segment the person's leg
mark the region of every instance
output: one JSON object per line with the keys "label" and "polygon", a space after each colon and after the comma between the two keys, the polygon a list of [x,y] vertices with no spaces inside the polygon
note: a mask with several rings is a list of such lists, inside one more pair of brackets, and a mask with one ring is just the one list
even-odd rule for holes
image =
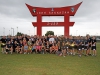
{"label": "person's leg", "polygon": [[42,46],[39,46],[39,50],[40,54],[42,50],[41,47]]}
{"label": "person's leg", "polygon": [[89,51],[88,47],[86,51],[86,56],[88,56],[89,52]]}
{"label": "person's leg", "polygon": [[85,52],[84,54],[85,50],[84,47],[83,49],[82,47],[82,53],[84,56]]}
{"label": "person's leg", "polygon": [[13,48],[11,46],[10,51],[12,55],[13,52]]}
{"label": "person's leg", "polygon": [[88,55],[91,55],[91,45],[89,45],[88,51]]}
{"label": "person's leg", "polygon": [[75,52],[73,47],[72,52],[72,54],[75,55]]}
{"label": "person's leg", "polygon": [[93,51],[95,57],[97,55],[96,51],[96,47],[95,45]]}
{"label": "person's leg", "polygon": [[24,48],[24,54],[28,53],[27,52],[26,48],[25,50]]}
{"label": "person's leg", "polygon": [[2,53],[4,53],[4,48],[2,46]]}
{"label": "person's leg", "polygon": [[24,53],[23,52],[22,48],[20,48],[20,54]]}
{"label": "person's leg", "polygon": [[64,50],[62,50],[62,54],[64,57]]}
{"label": "person's leg", "polygon": [[5,45],[1,45],[2,53],[5,53]]}
{"label": "person's leg", "polygon": [[52,53],[52,47],[50,47],[50,53]]}
{"label": "person's leg", "polygon": [[9,52],[8,48],[7,48],[5,53],[8,54],[8,50]]}
{"label": "person's leg", "polygon": [[17,45],[16,51],[18,54],[19,50],[18,46]]}
{"label": "person's leg", "polygon": [[64,49],[64,56],[66,56],[66,49]]}
{"label": "person's leg", "polygon": [[94,50],[94,54],[96,57],[97,54],[96,50]]}
{"label": "person's leg", "polygon": [[80,49],[79,49],[79,54],[80,58],[82,54],[82,50]]}

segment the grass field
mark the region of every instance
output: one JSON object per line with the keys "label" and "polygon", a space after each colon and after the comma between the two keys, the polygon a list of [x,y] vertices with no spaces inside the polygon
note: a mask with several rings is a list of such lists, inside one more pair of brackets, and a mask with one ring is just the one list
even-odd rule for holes
{"label": "grass field", "polygon": [[28,54],[30,55],[26,54],[27,55],[21,54],[8,54],[8,55],[0,53],[0,75],[99,75],[100,73],[100,43],[98,43],[97,46],[97,55],[96,57],[88,56],[89,57],[82,56],[81,58],[77,56],[71,56],[61,57],[51,54],[43,54],[45,55],[39,54]]}

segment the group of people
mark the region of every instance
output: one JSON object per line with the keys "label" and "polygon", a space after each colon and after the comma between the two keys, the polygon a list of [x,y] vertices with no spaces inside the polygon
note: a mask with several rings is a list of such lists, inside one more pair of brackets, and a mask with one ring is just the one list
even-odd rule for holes
{"label": "group of people", "polygon": [[52,35],[44,36],[40,36],[36,35],[32,36],[23,35],[21,36],[6,36],[8,37],[2,36],[2,37],[0,41],[1,41],[1,45],[2,53],[9,54],[9,53],[14,54],[12,53],[25,54],[35,54],[33,53],[38,54],[57,54],[58,56],[62,56],[64,57],[68,55],[77,55],[81,57],[83,55],[87,56],[91,55],[92,56],[96,56],[96,39],[93,35],[93,37],[91,37],[88,35],[84,36],[86,37],[80,36],[69,36],[71,37],[63,36],[56,36]]}

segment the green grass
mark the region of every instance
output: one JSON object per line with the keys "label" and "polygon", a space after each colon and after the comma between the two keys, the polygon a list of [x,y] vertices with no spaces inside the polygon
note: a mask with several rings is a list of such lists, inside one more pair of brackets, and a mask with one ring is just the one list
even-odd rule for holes
{"label": "green grass", "polygon": [[28,54],[30,55],[26,54],[27,55],[21,54],[8,54],[8,55],[0,53],[0,75],[99,75],[100,73],[100,43],[98,43],[97,46],[97,57],[93,57],[91,56],[87,57],[83,56],[81,58],[77,56],[67,56],[64,58],[65,57],[61,57],[51,54],[43,54],[45,55],[39,54]]}

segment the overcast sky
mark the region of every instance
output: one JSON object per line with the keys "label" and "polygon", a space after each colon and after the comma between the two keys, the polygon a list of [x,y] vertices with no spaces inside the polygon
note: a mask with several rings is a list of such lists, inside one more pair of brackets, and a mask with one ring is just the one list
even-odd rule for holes
{"label": "overcast sky", "polygon": [[[5,35],[12,34],[11,26],[13,29],[14,27],[14,34],[18,33],[17,32],[17,28],[18,26],[18,31],[24,33],[24,34],[28,34],[32,35],[36,34],[36,28],[34,29],[33,25],[32,27],[32,22],[36,22],[36,17],[33,17],[30,13],[28,9],[25,4],[26,3],[32,6],[47,7],[59,7],[75,5],[78,3],[82,2],[83,1],[82,5],[79,8],[76,14],[74,14],[76,15],[72,17],[71,16],[70,21],[76,22],[75,23],[73,27],[70,27],[70,34],[73,35],[84,35],[88,34],[93,35],[100,35],[100,8],[99,10],[100,4],[100,0],[0,0],[0,35],[4,35],[5,33]],[[42,32],[43,36],[48,30],[54,31],[56,35],[63,35],[64,33],[64,27],[42,27]],[[64,18],[62,17],[50,17],[46,16],[48,17],[43,17],[43,20],[41,21],[54,21],[52,22],[59,21],[64,21]]]}

